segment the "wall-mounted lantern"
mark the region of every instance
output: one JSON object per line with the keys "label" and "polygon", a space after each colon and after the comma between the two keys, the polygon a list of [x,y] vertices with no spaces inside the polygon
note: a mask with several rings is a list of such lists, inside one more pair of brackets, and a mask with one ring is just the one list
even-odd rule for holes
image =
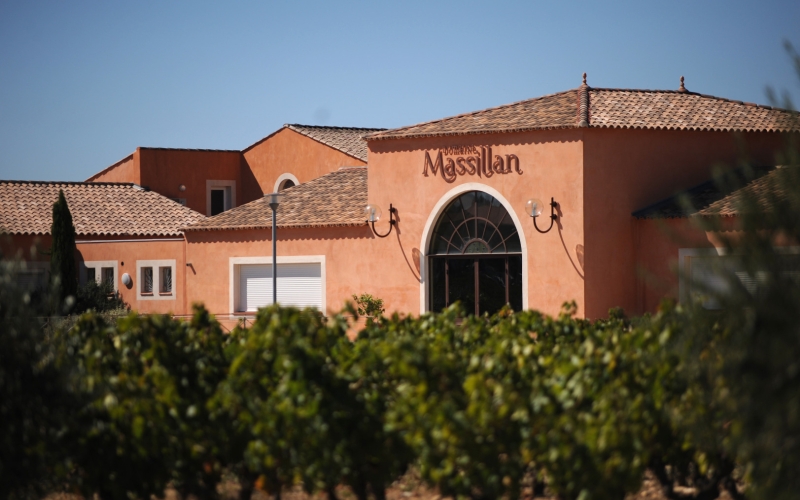
{"label": "wall-mounted lantern", "polygon": [[376,205],[367,205],[365,208],[366,222],[371,224],[372,230],[375,235],[381,238],[388,236],[391,232],[396,222],[394,219],[394,215],[396,210],[391,203],[389,210],[390,216],[389,225],[390,223],[389,231],[382,235],[375,230],[375,223],[380,219],[382,212],[380,208]]}
{"label": "wall-mounted lantern", "polygon": [[550,203],[551,213],[550,217],[551,221],[550,226],[545,230],[539,229],[536,220],[542,214],[544,203],[538,199],[534,198],[527,200],[525,208],[526,212],[532,217],[535,228],[541,233],[546,233],[552,228],[554,223],[558,216],[555,211],[558,204],[552,197]]}

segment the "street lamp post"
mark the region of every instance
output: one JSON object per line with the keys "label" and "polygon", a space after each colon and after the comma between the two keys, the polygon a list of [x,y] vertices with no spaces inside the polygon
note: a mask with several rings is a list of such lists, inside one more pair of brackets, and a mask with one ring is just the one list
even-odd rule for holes
{"label": "street lamp post", "polygon": [[272,211],[272,263],[273,285],[273,305],[277,304],[277,269],[276,246],[276,238],[277,234],[276,229],[277,225],[276,216],[277,210],[280,203],[280,198],[284,195],[281,193],[275,193],[264,194]]}

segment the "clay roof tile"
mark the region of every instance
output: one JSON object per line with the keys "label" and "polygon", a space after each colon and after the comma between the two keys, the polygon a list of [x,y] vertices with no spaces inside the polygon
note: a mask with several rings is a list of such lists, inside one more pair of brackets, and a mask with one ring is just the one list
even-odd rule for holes
{"label": "clay roof tile", "polygon": [[685,88],[677,91],[598,88],[582,85],[576,89],[496,107],[432,121],[370,134],[365,137],[367,141],[374,140],[523,131],[580,127],[728,131],[759,131],[800,132],[800,117],[796,112],[689,92]]}
{"label": "clay roof tile", "polygon": [[19,181],[0,181],[0,227],[5,234],[46,235],[50,233],[52,222],[52,206],[58,198],[59,189],[63,191],[72,215],[77,235],[112,236],[124,235],[135,236],[180,236],[180,227],[202,220],[204,216],[161,195],[131,183],[106,183]]}
{"label": "clay roof tile", "polygon": [[[367,203],[367,167],[344,167],[336,171],[299,185],[286,189],[277,213],[278,227],[327,227],[365,225],[364,207]],[[261,198],[198,222],[185,228],[185,230],[219,230],[268,228],[272,226],[272,212],[265,198]]]}

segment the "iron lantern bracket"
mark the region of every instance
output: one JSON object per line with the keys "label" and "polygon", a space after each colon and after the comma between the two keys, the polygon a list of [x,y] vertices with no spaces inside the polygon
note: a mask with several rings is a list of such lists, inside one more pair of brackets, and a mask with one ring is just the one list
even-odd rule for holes
{"label": "iron lantern bracket", "polygon": [[394,208],[392,204],[390,204],[389,211],[390,217],[389,222],[390,226],[388,231],[384,234],[379,234],[375,229],[375,221],[371,221],[367,220],[366,222],[370,224],[373,232],[377,237],[383,238],[387,237],[391,233],[392,229],[397,223],[394,217],[395,212],[398,210]]}
{"label": "iron lantern bracket", "polygon": [[555,221],[557,220],[558,216],[555,211],[555,210],[558,205],[559,204],[553,200],[555,199],[551,197],[551,203],[550,201],[551,210],[551,214],[549,217],[551,221],[550,226],[545,230],[539,229],[536,220],[539,216],[538,215],[532,216],[534,226],[539,233],[545,233],[549,232],[552,228]]}

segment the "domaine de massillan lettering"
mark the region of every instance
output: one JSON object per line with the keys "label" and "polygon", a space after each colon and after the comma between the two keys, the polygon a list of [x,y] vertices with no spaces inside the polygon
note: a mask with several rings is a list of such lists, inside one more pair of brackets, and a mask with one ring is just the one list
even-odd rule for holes
{"label": "domaine de massillan lettering", "polygon": [[492,147],[457,146],[439,149],[434,162],[429,152],[425,152],[423,175],[427,177],[429,169],[434,176],[440,173],[443,179],[449,183],[454,182],[458,175],[474,175],[490,177],[496,174],[511,174],[512,170],[521,175],[523,173],[520,166],[518,157],[512,153],[504,156],[492,155]]}

